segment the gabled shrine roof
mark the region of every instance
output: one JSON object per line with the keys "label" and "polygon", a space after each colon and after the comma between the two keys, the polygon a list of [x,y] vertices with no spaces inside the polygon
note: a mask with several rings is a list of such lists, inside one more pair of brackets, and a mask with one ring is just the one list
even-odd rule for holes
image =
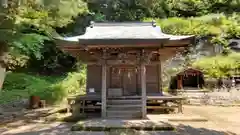
{"label": "gabled shrine roof", "polygon": [[144,44],[150,42],[148,43],[152,43],[159,44],[164,43],[170,40],[172,41],[176,41],[180,40],[189,39],[195,36],[189,35],[191,36],[182,36],[172,35],[166,34],[162,32],[160,27],[156,26],[154,22],[130,22],[128,23],[124,22],[98,23],[94,23],[92,22],[90,26],[86,28],[86,30],[85,34],[77,36],[71,37],[61,37],[56,39],[65,42],[69,42],[82,44],[86,45],[97,44],[111,44],[115,42],[116,44],[120,42],[124,44],[135,44],[140,43]]}
{"label": "gabled shrine roof", "polygon": [[87,27],[85,34],[79,36],[69,37],[64,37],[63,39],[67,41],[79,41],[79,39],[163,39],[178,40],[190,37],[192,36],[177,36],[165,34],[162,32],[160,27],[158,26],[153,26],[152,23],[145,22],[141,22],[139,23],[96,23],[92,25],[94,26]]}

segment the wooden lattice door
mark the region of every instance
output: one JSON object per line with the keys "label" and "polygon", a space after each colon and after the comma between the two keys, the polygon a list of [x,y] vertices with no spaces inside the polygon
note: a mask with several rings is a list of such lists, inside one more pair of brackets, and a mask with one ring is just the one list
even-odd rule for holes
{"label": "wooden lattice door", "polygon": [[110,87],[113,88],[121,88],[122,90],[123,95],[127,96],[128,95],[136,95],[137,88],[137,73],[135,68],[133,67],[121,68],[123,67],[111,67],[110,72]]}
{"label": "wooden lattice door", "polygon": [[117,68],[111,67],[110,70],[110,87],[113,88],[123,88],[122,85],[123,87],[122,83],[123,85],[123,81],[122,77],[123,79],[123,74],[120,72],[122,71]]}
{"label": "wooden lattice door", "polygon": [[130,67],[130,68],[125,69],[123,73],[123,85],[124,95],[128,96],[132,96],[137,95],[137,72],[135,68],[134,67]]}

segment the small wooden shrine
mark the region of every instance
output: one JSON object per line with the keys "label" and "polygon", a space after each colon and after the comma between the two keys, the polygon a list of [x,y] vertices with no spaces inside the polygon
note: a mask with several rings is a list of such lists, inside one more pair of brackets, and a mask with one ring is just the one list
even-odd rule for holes
{"label": "small wooden shrine", "polygon": [[[62,38],[56,39],[56,43],[62,50],[70,53],[78,58],[78,59],[87,64],[87,95],[92,95],[94,92],[101,100],[101,113],[102,117],[108,117],[110,112],[117,111],[118,114],[125,109],[114,110],[112,104],[108,106],[109,102],[115,99],[129,100],[133,104],[125,105],[125,107],[133,108],[132,110],[140,112],[140,117],[146,118],[146,104],[148,95],[162,96],[162,89],[161,62],[166,60],[176,54],[176,52],[182,51],[195,42],[194,40],[194,36],[177,36],[165,34],[161,31],[160,27],[154,22],[134,22],[124,23],[126,22],[119,23],[115,22],[111,23],[97,23],[91,22],[90,26],[86,28],[85,34],[79,36]],[[137,107],[137,98],[140,102],[140,107]],[[132,114],[133,117],[136,114]]]}
{"label": "small wooden shrine", "polygon": [[170,89],[176,89],[193,88],[202,89],[204,85],[205,81],[204,83],[204,77],[203,72],[202,72],[199,70],[192,68],[188,68],[180,72],[175,76],[171,79],[170,85]]}

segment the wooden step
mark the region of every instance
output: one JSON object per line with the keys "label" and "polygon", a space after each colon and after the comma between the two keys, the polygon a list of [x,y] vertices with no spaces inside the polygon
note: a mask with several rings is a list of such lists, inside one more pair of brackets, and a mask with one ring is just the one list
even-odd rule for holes
{"label": "wooden step", "polygon": [[143,102],[140,100],[135,100],[137,99],[133,100],[118,100],[120,99],[116,100],[115,99],[113,100],[107,100],[107,104],[110,105],[118,105],[131,104],[140,104]]}
{"label": "wooden step", "polygon": [[120,99],[125,100],[132,100],[137,99],[141,100],[141,96],[123,96],[119,97],[108,97],[109,100],[114,99],[119,99],[122,100]]}
{"label": "wooden step", "polygon": [[136,114],[138,115],[135,114],[133,115],[107,115],[107,118],[110,119],[140,119],[142,117],[141,114]]}
{"label": "wooden step", "polygon": [[141,117],[141,110],[139,109],[135,110],[137,109],[133,110],[120,110],[122,111],[116,110],[107,110],[107,117],[110,118],[137,118]]}
{"label": "wooden step", "polygon": [[108,108],[122,108],[120,109],[125,108],[139,108],[140,107],[141,109],[142,105],[140,104],[127,104],[125,105],[107,105]]}
{"label": "wooden step", "polygon": [[112,107],[107,107],[107,110],[110,111],[120,111],[124,110],[129,111],[141,110],[141,106],[131,107],[123,107],[125,106],[121,107],[117,106],[118,107],[114,106],[110,106]]}
{"label": "wooden step", "polygon": [[141,110],[140,109],[136,109],[134,110],[120,110],[122,111],[114,110],[107,110],[107,114],[114,114],[112,113],[117,114],[128,114],[141,113]]}

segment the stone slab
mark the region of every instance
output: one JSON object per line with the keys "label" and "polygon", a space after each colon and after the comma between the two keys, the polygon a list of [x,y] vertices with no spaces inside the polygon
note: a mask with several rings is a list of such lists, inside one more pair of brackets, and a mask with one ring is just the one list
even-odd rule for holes
{"label": "stone slab", "polygon": [[72,131],[106,131],[122,129],[133,129],[138,130],[155,131],[171,131],[175,129],[176,128],[172,125],[168,123],[162,121],[144,120],[127,120],[109,119],[93,119],[95,120],[90,120],[80,121],[73,125],[72,127]]}
{"label": "stone slab", "polygon": [[188,114],[159,114],[153,115],[155,114],[150,114],[146,116],[149,118],[147,119],[152,120],[159,120],[169,122],[167,121],[171,122],[169,121],[176,122],[204,122],[208,121],[208,119],[204,117],[198,115]]}

